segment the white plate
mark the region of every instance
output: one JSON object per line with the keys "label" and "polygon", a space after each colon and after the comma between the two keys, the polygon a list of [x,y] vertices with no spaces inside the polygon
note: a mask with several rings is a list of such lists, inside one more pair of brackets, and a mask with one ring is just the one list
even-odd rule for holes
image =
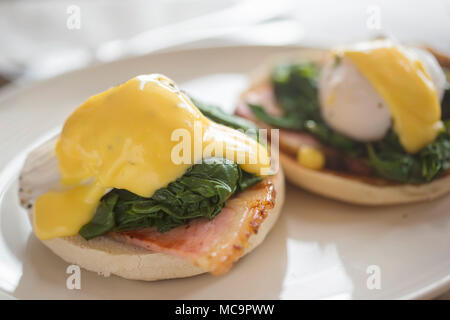
{"label": "white plate", "polygon": [[[88,271],[81,271],[81,290],[66,289],[66,263],[53,254],[34,237],[24,211],[19,207],[17,197],[17,177],[25,154],[31,146],[61,125],[69,113],[87,97],[139,74],[157,72],[166,74],[186,87],[198,97],[231,106],[245,83],[243,75],[272,54],[299,49],[266,47],[226,47],[155,54],[94,67],[63,75],[28,88],[5,92],[0,101],[0,298],[6,295],[19,298],[80,298],[197,299],[338,298],[372,299],[383,298],[428,298],[448,290],[450,286],[450,196],[430,203],[380,208],[368,208],[348,205],[319,197],[291,186],[287,187],[287,199],[280,219],[264,243],[251,254],[239,261],[227,275],[219,277],[205,275],[184,279],[154,282],[129,281],[116,277],[104,278]],[[368,271],[374,264],[379,270],[381,289],[368,289]]]}

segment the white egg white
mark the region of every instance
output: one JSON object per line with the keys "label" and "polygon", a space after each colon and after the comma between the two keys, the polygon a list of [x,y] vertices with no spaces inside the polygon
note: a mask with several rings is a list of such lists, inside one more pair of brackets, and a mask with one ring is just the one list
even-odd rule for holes
{"label": "white egg white", "polygon": [[[327,124],[335,130],[355,140],[364,142],[381,140],[392,125],[390,110],[386,102],[378,93],[369,81],[357,68],[350,59],[344,56],[337,58],[331,54],[322,70],[319,81],[319,97],[322,116]],[[440,98],[442,98],[446,81],[445,74],[434,57],[426,51],[420,49],[402,47],[408,55],[413,55],[421,60],[433,83]]]}

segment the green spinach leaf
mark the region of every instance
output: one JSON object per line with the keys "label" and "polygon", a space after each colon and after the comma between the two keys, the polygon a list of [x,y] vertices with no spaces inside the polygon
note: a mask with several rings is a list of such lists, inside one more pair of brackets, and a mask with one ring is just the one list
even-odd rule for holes
{"label": "green spinach leaf", "polygon": [[429,144],[417,153],[412,155],[406,153],[401,146],[396,135],[391,130],[387,136],[380,142],[372,144],[368,144],[367,149],[370,164],[379,175],[384,178],[400,182],[409,183],[425,183],[431,181],[443,172],[450,168],[450,136],[447,132],[443,132],[437,137],[435,141]]}
{"label": "green spinach leaf", "polygon": [[90,239],[110,231],[116,231],[135,230],[147,227],[155,227],[161,233],[186,223],[195,218],[202,218],[213,219],[222,209],[227,201],[235,192],[244,190],[261,181],[261,177],[250,174],[242,170],[239,165],[227,159],[211,158],[189,168],[183,176],[172,182],[167,187],[157,190],[151,198],[141,197],[126,190],[120,189],[113,189],[103,197],[91,221],[80,229],[79,234],[86,239]]}

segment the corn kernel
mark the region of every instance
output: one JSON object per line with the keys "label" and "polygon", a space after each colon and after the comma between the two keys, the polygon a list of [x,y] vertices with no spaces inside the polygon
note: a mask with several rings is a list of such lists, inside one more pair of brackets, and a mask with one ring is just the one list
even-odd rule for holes
{"label": "corn kernel", "polygon": [[305,146],[300,148],[299,149],[297,153],[297,161],[303,166],[311,169],[318,170],[323,168],[325,164],[325,157],[323,153],[319,150],[313,147]]}

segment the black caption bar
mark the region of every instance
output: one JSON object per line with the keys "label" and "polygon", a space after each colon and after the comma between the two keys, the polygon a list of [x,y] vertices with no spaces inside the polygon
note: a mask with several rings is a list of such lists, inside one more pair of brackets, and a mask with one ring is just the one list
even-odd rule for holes
{"label": "black caption bar", "polygon": [[[368,315],[385,320],[387,313],[393,316],[392,311],[397,307],[403,317],[410,313],[416,316],[422,311],[429,313],[429,311],[438,312],[440,308],[447,313],[450,301],[320,301],[268,300],[209,300],[203,301],[199,300],[171,301],[164,300],[138,301],[126,300],[102,301],[64,301],[60,300],[54,301],[50,300],[40,301],[0,301],[2,311],[6,312],[6,308],[11,307],[15,315],[23,311],[31,311],[35,314],[49,314],[58,315],[59,320],[68,317],[83,320],[90,318],[105,319],[106,314],[117,317],[122,317],[127,320],[135,317],[153,319],[268,319],[289,319],[312,318],[307,315],[315,315],[314,318],[330,313],[334,316]],[[383,305],[389,305],[386,309]]]}

